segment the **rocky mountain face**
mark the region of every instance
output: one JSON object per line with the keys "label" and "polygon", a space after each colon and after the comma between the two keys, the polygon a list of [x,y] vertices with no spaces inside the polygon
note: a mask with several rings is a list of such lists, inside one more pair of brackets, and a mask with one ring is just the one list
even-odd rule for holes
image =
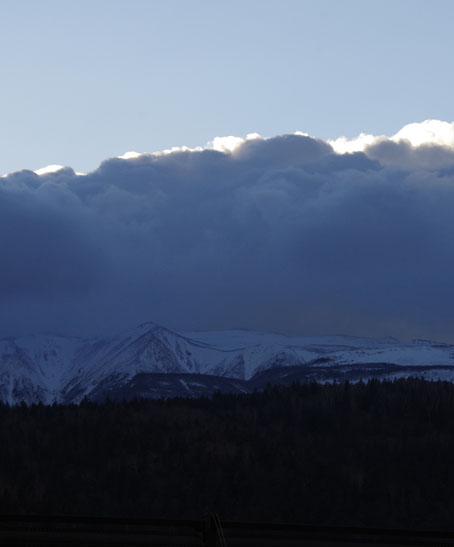
{"label": "rocky mountain face", "polygon": [[133,329],[108,335],[79,338],[53,335],[40,335],[0,339],[0,400],[9,404],[28,403],[78,403],[85,397],[95,400],[131,398],[135,397],[210,396],[216,391],[240,393],[261,389],[268,384],[289,383],[296,381],[357,381],[375,377],[388,379],[413,375],[426,378],[454,380],[454,346],[419,340],[403,343],[391,338],[373,339],[341,336],[308,337],[238,330],[202,332],[176,332],[153,323],[145,323]]}

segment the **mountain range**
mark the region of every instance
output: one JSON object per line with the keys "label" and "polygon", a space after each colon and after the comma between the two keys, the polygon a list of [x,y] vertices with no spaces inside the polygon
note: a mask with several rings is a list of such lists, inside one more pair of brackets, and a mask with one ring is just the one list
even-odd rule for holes
{"label": "mountain range", "polygon": [[138,397],[153,398],[177,396],[209,396],[216,392],[247,393],[271,384],[291,383],[297,381],[314,381],[321,382],[366,380],[372,377],[385,379],[413,376],[454,381],[454,346],[425,340],[399,341],[393,338],[364,338],[348,336],[299,336],[243,330],[192,332],[175,331],[154,323],[144,323],[135,328],[99,336],[75,337],[56,335],[33,335],[0,339],[0,401],[8,404],[57,403],[78,403],[85,397],[94,401],[126,399]]}

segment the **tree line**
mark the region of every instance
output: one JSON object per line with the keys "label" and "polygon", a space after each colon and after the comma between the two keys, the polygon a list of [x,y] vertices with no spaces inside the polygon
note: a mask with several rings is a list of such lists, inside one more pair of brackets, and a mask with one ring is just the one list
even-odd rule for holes
{"label": "tree line", "polygon": [[137,517],[198,518],[214,510],[225,520],[233,520],[408,528],[454,529],[454,385],[447,382],[429,382],[417,379],[403,379],[392,382],[371,381],[357,384],[296,384],[289,387],[269,386],[262,392],[244,395],[217,394],[210,399],[135,400],[130,402],[97,404],[85,400],[79,405],[0,405],[0,513],[132,516]]}

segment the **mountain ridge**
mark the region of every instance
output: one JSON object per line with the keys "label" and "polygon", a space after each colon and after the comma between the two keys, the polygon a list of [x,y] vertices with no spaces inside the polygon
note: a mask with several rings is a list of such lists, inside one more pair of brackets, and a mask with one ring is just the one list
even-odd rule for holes
{"label": "mountain ridge", "polygon": [[[389,374],[403,373],[414,374],[413,367],[420,371],[450,369],[442,375],[454,381],[454,346],[421,339],[403,343],[393,338],[365,338],[341,335],[329,336],[302,336],[235,329],[223,331],[175,331],[153,322],[145,322],[134,328],[106,335],[78,337],[60,335],[32,335],[0,338],[0,401],[9,404],[28,403],[78,403],[85,397],[92,398],[124,391],[133,379],[142,375],[200,375],[254,383],[252,379],[265,371],[303,367],[296,375],[300,381],[329,381],[341,377],[350,377],[354,380],[371,376],[374,362],[381,364],[380,375],[384,376],[383,365],[389,365]],[[212,393],[216,382],[206,379],[205,393]],[[360,365],[365,374],[358,372],[352,375],[347,368]],[[160,391],[153,387],[153,396],[158,396]],[[270,381],[282,381],[271,374]],[[163,389],[163,397],[172,390]]]}

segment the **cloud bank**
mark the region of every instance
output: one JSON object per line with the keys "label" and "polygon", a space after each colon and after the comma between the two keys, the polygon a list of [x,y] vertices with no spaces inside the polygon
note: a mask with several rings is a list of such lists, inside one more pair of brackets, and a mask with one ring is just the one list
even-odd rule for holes
{"label": "cloud bank", "polygon": [[217,138],[205,148],[172,150],[153,154],[131,153],[104,161],[98,169],[81,177],[70,168],[51,166],[37,172],[21,171],[0,178],[0,335],[46,330],[79,333],[133,325],[151,319],[176,328],[213,329],[236,327],[314,334],[340,333],[377,336],[422,337],[454,341],[454,124],[432,120],[407,126],[391,138],[363,135],[350,141],[345,138],[327,142],[299,133],[265,139],[258,136]]}

